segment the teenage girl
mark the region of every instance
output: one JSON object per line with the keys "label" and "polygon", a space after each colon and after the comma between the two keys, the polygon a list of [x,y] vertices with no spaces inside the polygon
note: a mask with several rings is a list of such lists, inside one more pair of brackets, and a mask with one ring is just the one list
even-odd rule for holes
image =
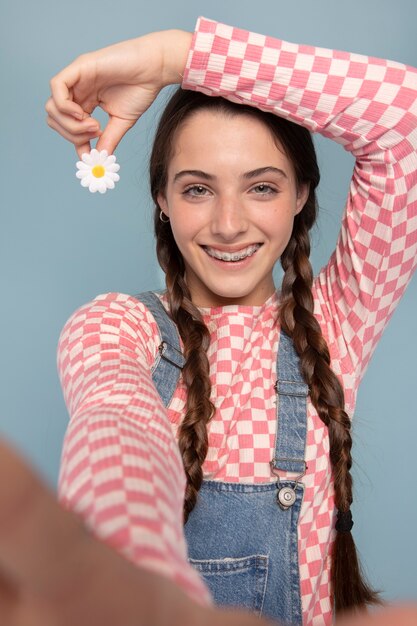
{"label": "teenage girl", "polygon": [[[358,385],[384,328],[411,277],[415,264],[417,240],[416,116],[417,71],[402,64],[335,51],[292,44],[200,19],[194,37],[179,31],[157,33],[81,57],[51,81],[52,96],[47,105],[49,124],[76,145],[79,155],[89,149],[89,140],[99,135],[99,146],[111,152],[164,85],[181,81],[184,89],[173,96],[161,118],[151,158],[151,190],[154,201],[158,259],[166,274],[166,292],[156,295],[105,294],[77,311],[64,327],[59,346],[60,375],[71,418],[64,444],[60,481],[60,501],[81,514],[95,533],[138,564],[170,577],[201,603],[209,601],[203,578],[216,603],[245,607],[288,624],[330,624],[335,611],[377,602],[377,596],[361,577],[352,536],[351,426]],[[337,246],[327,265],[313,281],[309,257],[309,232],[316,218],[316,191],[319,175],[309,131],[320,132],[351,151],[356,161]],[[111,115],[103,134],[89,115],[98,103]],[[271,271],[279,258],[285,273],[281,287],[275,288]],[[187,548],[181,524],[184,516]],[[186,565],[187,550],[193,567]]]}

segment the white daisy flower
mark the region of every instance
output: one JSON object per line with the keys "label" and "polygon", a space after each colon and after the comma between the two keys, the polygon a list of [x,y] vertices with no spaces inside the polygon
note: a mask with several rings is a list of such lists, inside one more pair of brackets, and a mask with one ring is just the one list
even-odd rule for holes
{"label": "white daisy flower", "polygon": [[115,182],[119,181],[119,176],[117,173],[120,167],[116,162],[116,158],[113,154],[109,156],[106,150],[100,150],[92,149],[90,153],[86,153],[82,154],[82,160],[76,163],[78,170],[76,173],[77,178],[80,178],[82,187],[88,187],[90,192],[94,192],[98,191],[103,194],[109,189],[115,188]]}

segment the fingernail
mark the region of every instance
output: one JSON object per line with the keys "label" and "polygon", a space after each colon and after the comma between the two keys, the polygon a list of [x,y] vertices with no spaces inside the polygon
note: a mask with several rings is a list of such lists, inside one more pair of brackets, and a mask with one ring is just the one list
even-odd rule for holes
{"label": "fingernail", "polygon": [[91,125],[93,126],[89,126],[85,129],[89,132],[96,132],[100,129],[95,125]]}

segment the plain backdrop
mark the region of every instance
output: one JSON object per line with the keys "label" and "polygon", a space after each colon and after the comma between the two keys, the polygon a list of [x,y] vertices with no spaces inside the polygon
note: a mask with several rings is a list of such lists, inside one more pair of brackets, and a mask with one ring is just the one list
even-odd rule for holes
{"label": "plain backdrop", "polygon": [[[115,291],[133,293],[164,284],[155,260],[147,177],[147,159],[154,126],[164,94],[122,142],[116,154],[121,165],[121,182],[104,196],[83,190],[75,176],[76,151],[45,125],[44,104],[49,95],[49,79],[80,53],[155,30],[174,28],[193,30],[198,15],[292,41],[354,51],[417,65],[417,3],[413,0],[352,0],[338,3],[333,0],[257,0],[212,0],[208,2],[185,0],[146,2],[142,0],[98,0],[62,2],[55,0],[0,0],[0,116],[1,132],[0,169],[0,275],[1,296],[0,319],[0,382],[1,388],[0,433],[22,450],[52,487],[56,485],[61,445],[68,419],[56,372],[56,345],[62,325],[76,308],[100,293]],[[381,341],[361,387],[354,423],[356,496],[354,508],[355,534],[370,579],[390,599],[417,598],[417,499],[415,457],[417,429],[416,393],[417,389],[416,334],[417,282],[414,278]],[[322,174],[320,190],[321,219],[314,235],[313,261],[316,272],[327,261],[336,239],[353,161],[340,147],[318,137],[317,146]]]}

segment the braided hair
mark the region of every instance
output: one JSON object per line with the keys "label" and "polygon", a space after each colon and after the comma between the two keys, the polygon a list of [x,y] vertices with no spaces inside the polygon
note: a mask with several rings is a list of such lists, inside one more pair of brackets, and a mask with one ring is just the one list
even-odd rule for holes
{"label": "braided hair", "polygon": [[210,398],[211,390],[207,353],[210,337],[199,310],[193,303],[185,278],[185,265],[174,238],[169,221],[161,221],[157,197],[166,189],[168,165],[173,152],[176,132],[193,113],[202,109],[215,111],[230,116],[251,115],[265,124],[294,167],[297,188],[308,185],[309,194],[304,207],[295,217],[292,235],[281,257],[281,264],[284,271],[281,294],[280,325],[292,339],[299,358],[302,374],[309,387],[310,398],[329,434],[330,456],[338,515],[336,539],[333,547],[331,580],[335,613],[354,608],[359,608],[379,602],[377,594],[371,589],[362,575],[351,531],[352,477],[350,472],[352,464],[351,451],[352,444],[350,420],[344,408],[344,393],[341,383],[331,368],[330,353],[319,324],[313,313],[313,298],[312,294],[313,272],[309,259],[310,245],[309,232],[316,220],[317,212],[316,188],[320,178],[312,136],[307,129],[269,113],[247,106],[195,92],[178,89],[170,99],[162,114],[156,134],[150,161],[150,176],[151,192],[155,205],[154,221],[158,260],[165,273],[169,312],[179,331],[184,347],[185,365],[183,371],[183,378],[187,391],[185,415],[178,432],[179,445],[187,480],[184,507],[185,523],[195,504],[203,478],[202,467],[208,451],[207,425],[214,413],[214,406]]}

